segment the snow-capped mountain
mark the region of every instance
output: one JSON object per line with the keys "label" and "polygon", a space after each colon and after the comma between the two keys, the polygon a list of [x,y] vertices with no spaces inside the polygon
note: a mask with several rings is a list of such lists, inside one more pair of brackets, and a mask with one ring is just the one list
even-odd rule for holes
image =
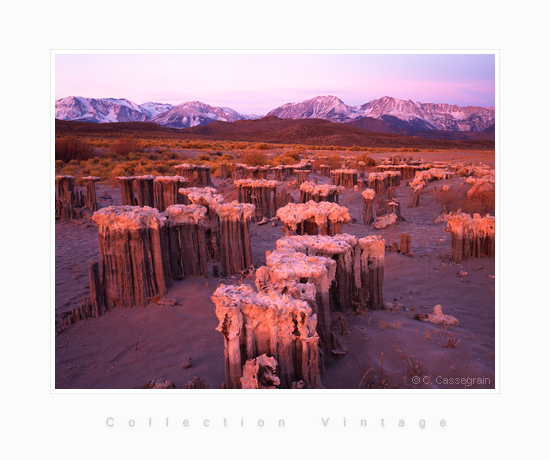
{"label": "snow-capped mountain", "polygon": [[[422,103],[409,100],[403,100],[385,96],[358,106],[349,106],[335,96],[319,96],[299,103],[287,103],[269,112],[267,116],[298,119],[315,118],[336,122],[346,122],[365,129],[406,134],[424,131],[449,131],[460,132],[475,131],[480,132],[486,130],[495,123],[495,109],[491,107],[458,106],[440,103]],[[55,100],[55,118],[63,120],[73,120],[103,123],[137,121],[151,121],[165,127],[184,128],[204,125],[214,121],[222,121],[229,122],[261,118],[256,115],[243,115],[228,107],[214,107],[198,101],[186,102],[176,106],[169,104],[150,102],[139,105],[126,99],[98,98],[71,97]]]}
{"label": "snow-capped mountain", "polygon": [[166,112],[154,117],[151,121],[157,123],[162,126],[176,128],[184,128],[204,125],[213,121],[222,121],[231,122],[247,118],[230,108],[224,107],[213,107],[207,104],[197,101],[192,102],[186,102],[174,107]]}
{"label": "snow-capped mountain", "polygon": [[454,105],[439,103],[422,103],[409,100],[401,100],[385,96],[367,103],[359,107],[360,116],[378,118],[390,124],[396,123],[391,116],[405,122],[411,130],[431,130],[468,131],[482,131],[495,122],[495,109],[491,107],[479,107],[471,106],[461,107]]}
{"label": "snow-capped mountain", "polygon": [[432,130],[467,131],[483,131],[495,122],[495,109],[491,107],[460,107],[453,105],[438,103],[422,103],[409,100],[403,100],[385,96],[359,106],[349,106],[339,99],[333,96],[319,96],[312,99],[297,103],[288,103],[267,113],[282,118],[320,118],[335,122],[350,122],[362,118],[372,118],[379,119],[398,130],[413,132]]}
{"label": "snow-capped mountain", "polygon": [[152,102],[148,102],[139,105],[142,111],[146,112],[151,120],[154,117],[166,112],[175,106],[171,104]]}
{"label": "snow-capped mountain", "polygon": [[354,108],[345,104],[342,100],[334,96],[316,96],[318,97],[298,103],[287,103],[269,112],[266,116],[276,116],[280,118],[291,118],[295,119],[306,118],[318,118],[333,121],[339,121],[355,116]]}
{"label": "snow-capped mountain", "polygon": [[172,104],[164,104],[149,102],[139,105],[126,99],[102,98],[90,98],[69,96],[55,101],[55,118],[63,120],[72,120],[103,123],[140,121],[149,121],[151,118],[172,108]]}

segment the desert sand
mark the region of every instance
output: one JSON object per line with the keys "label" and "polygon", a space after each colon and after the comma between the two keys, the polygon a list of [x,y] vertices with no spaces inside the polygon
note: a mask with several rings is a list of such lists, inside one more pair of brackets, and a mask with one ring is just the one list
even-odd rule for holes
{"label": "desert sand", "polygon": [[[362,223],[363,204],[360,190],[347,189],[340,195],[339,204],[348,208],[353,221],[343,225],[343,232],[357,236],[381,235],[387,247],[398,241],[401,233],[410,234],[411,256],[387,251],[385,255],[384,298],[386,310],[354,312],[334,315],[333,329],[347,351],[346,355],[327,366],[321,382],[326,389],[365,389],[372,388],[425,389],[495,389],[495,258],[473,258],[458,264],[450,260],[451,237],[444,221],[436,222],[443,206],[435,200],[437,190],[447,184],[451,189],[468,188],[464,177],[459,177],[430,183],[424,188],[418,208],[411,208],[412,189],[404,184],[394,190],[394,198],[400,202],[404,221],[380,231]],[[148,380],[161,379],[171,380],[179,389],[197,375],[215,390],[225,380],[223,336],[215,330],[218,324],[211,296],[219,284],[255,284],[253,273],[245,276],[233,275],[226,278],[189,278],[176,282],[164,298],[176,299],[176,305],[150,304],[143,308],[114,308],[98,318],[91,318],[63,327],[56,325],[55,350],[55,389],[140,389]],[[57,318],[81,304],[89,294],[88,263],[100,260],[97,227],[88,215],[83,219],[55,223],[55,313]],[[252,247],[256,268],[266,263],[266,252],[275,249],[277,239],[283,236],[282,226],[260,225],[253,223],[251,229]],[[478,162],[494,167],[494,153],[449,152],[445,155],[425,153],[413,156],[429,161]],[[442,305],[443,313],[459,319],[459,326],[445,327],[413,319],[416,313],[431,313],[435,305]],[[122,204],[120,189],[99,183],[97,188],[99,207]],[[230,181],[214,180],[214,184],[226,198],[236,199],[236,192]],[[284,187],[297,202],[300,189],[286,182]],[[309,175],[320,183],[329,183],[329,179],[315,173]],[[390,155],[374,155],[376,161]]]}

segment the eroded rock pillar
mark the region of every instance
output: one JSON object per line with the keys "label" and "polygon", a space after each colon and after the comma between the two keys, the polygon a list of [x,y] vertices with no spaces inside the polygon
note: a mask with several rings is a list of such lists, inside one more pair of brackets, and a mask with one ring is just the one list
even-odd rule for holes
{"label": "eroded rock pillar", "polygon": [[99,246],[101,257],[105,303],[108,308],[119,306],[128,307],[147,305],[154,297],[164,295],[172,284],[171,268],[169,258],[169,238],[166,224],[167,218],[156,209],[147,207],[111,206],[93,213],[92,219],[99,227]]}
{"label": "eroded rock pillar", "polygon": [[100,177],[94,176],[87,176],[82,179],[86,184],[86,195],[84,205],[93,212],[97,211],[98,207],[96,194],[95,183],[101,180]]}
{"label": "eroded rock pillar", "polygon": [[362,296],[363,302],[371,309],[379,310],[384,308],[383,297],[384,263],[385,257],[385,248],[384,241],[378,236],[368,236],[358,240],[358,245],[360,249],[361,285]]}
{"label": "eroded rock pillar", "polygon": [[[306,302],[287,296],[282,296],[273,292],[269,294],[257,293],[248,285],[220,285],[212,296],[219,322],[217,329],[224,337],[225,349],[224,353],[226,384],[229,389],[242,388],[243,368],[249,360],[253,360],[264,354],[275,359],[278,365],[278,377],[280,381],[280,388],[290,389],[295,382],[304,381],[307,388],[321,388],[319,365],[319,338],[311,308]],[[245,379],[250,376],[247,369]]]}

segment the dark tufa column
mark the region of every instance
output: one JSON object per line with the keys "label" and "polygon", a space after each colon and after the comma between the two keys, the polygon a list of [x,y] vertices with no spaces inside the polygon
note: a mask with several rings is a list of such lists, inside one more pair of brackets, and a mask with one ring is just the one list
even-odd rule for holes
{"label": "dark tufa column", "polygon": [[208,275],[207,266],[207,260],[204,224],[207,209],[202,206],[193,204],[188,206],[179,204],[168,206],[165,213],[168,219],[168,229],[170,240],[170,260],[172,271],[172,277],[175,279],[183,279],[187,276],[200,276],[205,277]]}
{"label": "dark tufa column", "polygon": [[101,257],[105,303],[108,308],[119,306],[128,307],[145,306],[156,297],[164,295],[172,284],[171,268],[169,258],[169,238],[166,223],[166,217],[156,209],[147,207],[111,206],[95,212],[92,218],[99,227],[99,246]]}
{"label": "dark tufa column", "polygon": [[246,164],[238,163],[234,163],[233,166],[232,179],[235,180],[244,179],[245,177],[245,170],[247,166]]}
{"label": "dark tufa column", "polygon": [[106,310],[105,299],[103,288],[101,281],[100,275],[99,264],[98,262],[94,262],[89,264],[90,297],[91,301],[90,310],[90,316],[97,317],[101,316]]}
{"label": "dark tufa column", "polygon": [[400,253],[406,255],[411,255],[410,246],[410,237],[411,236],[406,233],[401,233],[400,236]]}
{"label": "dark tufa column", "polygon": [[388,186],[388,176],[384,173],[378,173],[370,173],[368,179],[368,188],[374,190],[377,195],[382,195]]}
{"label": "dark tufa column", "polygon": [[153,181],[154,195],[154,207],[160,211],[164,211],[169,206],[176,204],[183,204],[183,199],[179,191],[182,188],[186,188],[189,183],[187,179],[181,176],[156,176]]}
{"label": "dark tufa column", "polygon": [[272,218],[276,216],[277,208],[277,196],[276,191],[277,187],[283,183],[277,181],[273,181],[262,179],[259,180],[245,179],[233,182],[238,188],[238,202],[253,204],[255,207],[255,219],[259,221],[265,218]]}
{"label": "dark tufa column", "polygon": [[331,185],[335,185],[340,186],[347,187],[351,188],[357,185],[357,171],[352,169],[337,169],[330,172],[331,181]]}
{"label": "dark tufa column", "polygon": [[274,172],[275,176],[275,180],[278,181],[282,182],[283,180],[283,167],[281,166],[277,166],[272,168]]}
{"label": "dark tufa column", "polygon": [[198,178],[196,170],[196,165],[188,164],[187,162],[183,164],[174,166],[177,175],[186,178],[188,182],[189,186],[198,186]]}
{"label": "dark tufa column", "polygon": [[133,176],[120,176],[116,178],[119,180],[121,186],[122,200],[122,206],[136,206],[137,202],[136,198],[135,198],[133,186],[134,178]]}
{"label": "dark tufa column", "polygon": [[330,177],[331,175],[331,166],[326,165],[322,164],[324,165],[320,165],[320,174],[326,177]]}
{"label": "dark tufa column", "polygon": [[226,162],[220,162],[220,179],[224,180],[229,178],[228,167],[228,163]]}
{"label": "dark tufa column", "polygon": [[375,197],[375,191],[369,188],[362,191],[363,203],[363,221],[366,226],[374,222],[374,216],[373,205]]}
{"label": "dark tufa column", "polygon": [[295,170],[296,176],[296,183],[297,187],[300,187],[302,183],[307,182],[309,179],[309,170]]}
{"label": "dark tufa column", "polygon": [[55,211],[59,218],[63,220],[67,220],[78,216],[74,208],[77,207],[77,198],[74,187],[75,177],[68,175],[60,175],[55,177],[56,193]]}
{"label": "dark tufa column", "polygon": [[385,248],[384,241],[378,236],[368,236],[357,241],[360,249],[361,282],[362,300],[370,309],[380,310],[384,308],[383,297],[384,264],[385,254]]}
{"label": "dark tufa column", "polygon": [[254,260],[253,260],[250,236],[250,224],[255,212],[254,205],[234,202],[230,203],[221,203],[215,206],[215,211],[219,218],[219,241],[222,275],[226,276],[229,274],[240,273],[244,270],[253,266]]}
{"label": "dark tufa column", "polygon": [[197,187],[208,187],[212,186],[211,175],[211,166],[207,165],[195,165],[196,174],[197,178]]}
{"label": "dark tufa column", "polygon": [[146,206],[151,207],[155,207],[154,195],[154,182],[155,176],[151,175],[146,175],[144,176],[135,176],[135,181],[137,196],[137,205],[142,207]]}
{"label": "dark tufa column", "polygon": [[358,162],[360,177],[364,178],[365,176],[366,167],[366,163],[362,161]]}
{"label": "dark tufa column", "polygon": [[81,178],[86,184],[86,195],[84,205],[89,209],[94,212],[98,210],[97,200],[96,196],[95,183],[101,180],[100,177],[94,176],[89,176]]}

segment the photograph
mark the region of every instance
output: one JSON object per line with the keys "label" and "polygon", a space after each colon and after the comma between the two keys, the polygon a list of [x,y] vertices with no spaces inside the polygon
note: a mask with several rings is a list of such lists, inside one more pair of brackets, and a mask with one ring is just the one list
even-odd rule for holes
{"label": "photograph", "polygon": [[89,391],[134,392],[289,392],[416,393],[477,392],[498,393],[498,188],[498,51],[157,51],[53,50],[51,55],[52,93],[51,217],[53,298],[51,316],[53,392]]}

